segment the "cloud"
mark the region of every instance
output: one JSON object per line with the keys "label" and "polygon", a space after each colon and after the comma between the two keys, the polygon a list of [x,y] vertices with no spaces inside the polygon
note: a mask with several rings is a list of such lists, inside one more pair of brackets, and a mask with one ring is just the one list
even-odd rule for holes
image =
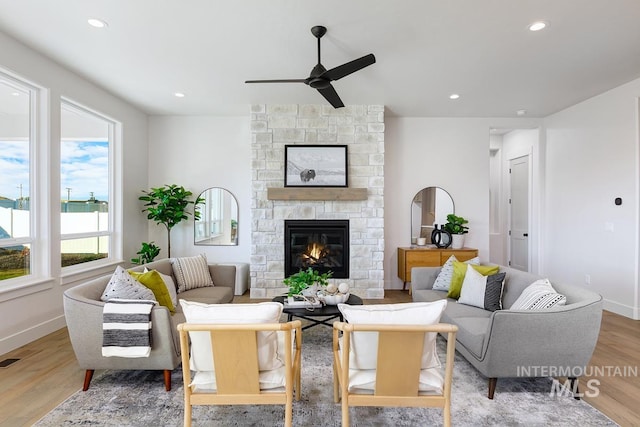
{"label": "cloud", "polygon": [[[84,200],[89,199],[91,191],[98,200],[108,200],[108,187],[109,156],[108,141],[62,141],[61,146],[61,184],[60,197],[62,201],[67,199],[67,188],[71,188],[71,200]],[[22,195],[25,197],[29,195],[29,152],[28,141],[0,141],[0,196],[16,199],[20,196],[19,185],[23,186]]]}

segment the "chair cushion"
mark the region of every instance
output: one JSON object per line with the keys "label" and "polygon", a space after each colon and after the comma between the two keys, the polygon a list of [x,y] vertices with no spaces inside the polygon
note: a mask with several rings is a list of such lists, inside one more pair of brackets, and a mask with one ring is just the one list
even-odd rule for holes
{"label": "chair cushion", "polygon": [[462,345],[479,359],[481,358],[485,339],[488,335],[487,330],[490,320],[489,318],[481,317],[458,317],[455,324],[459,327],[456,337],[457,342]]}
{"label": "chair cushion", "polygon": [[[376,380],[376,370],[365,370],[349,369],[349,392],[359,394],[370,394],[375,390]],[[443,394],[444,379],[439,368],[430,368],[428,369],[421,369],[420,374],[418,388],[418,392],[437,394]]]}
{"label": "chair cushion", "polygon": [[[261,371],[259,373],[260,390],[268,390],[274,392],[283,391],[286,384],[286,368],[284,365],[276,369]],[[199,393],[216,392],[217,390],[215,371],[198,371],[195,374],[190,385],[195,386],[194,392]],[[283,355],[285,350],[284,335],[286,334],[282,331],[278,331],[277,336],[278,354]],[[295,329],[292,333],[292,340],[295,336]],[[291,350],[293,353],[295,346]]]}
{"label": "chair cushion", "polygon": [[178,293],[188,290],[196,288],[214,286],[208,266],[206,257],[203,255],[197,255],[199,256],[176,258],[171,260],[172,269],[178,285]]}
{"label": "chair cushion", "polygon": [[[181,299],[180,301],[187,323],[204,324],[239,324],[262,323],[278,323],[284,306],[276,302],[271,302],[240,304],[207,304]],[[191,369],[195,371],[213,371],[214,367],[210,336],[209,332],[190,332],[191,344]],[[271,332],[258,332],[257,342],[258,348],[258,361],[260,370],[270,370],[279,368],[284,365],[277,351],[277,335],[275,331]]]}
{"label": "chair cushion", "polygon": [[[442,314],[447,305],[447,299],[434,302],[425,302],[394,304],[368,305],[357,306],[345,304],[338,304],[338,308],[348,322],[356,324],[416,325],[431,325],[439,323]],[[357,331],[352,334],[352,348],[350,354],[350,368],[355,369],[375,370],[377,366],[378,334],[374,332],[367,332]],[[422,369],[441,367],[436,351],[436,333],[426,333],[425,336],[422,360]]]}

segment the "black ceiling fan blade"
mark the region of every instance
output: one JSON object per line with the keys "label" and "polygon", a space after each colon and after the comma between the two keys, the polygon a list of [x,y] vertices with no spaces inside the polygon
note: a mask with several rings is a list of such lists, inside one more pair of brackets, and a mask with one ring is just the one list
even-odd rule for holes
{"label": "black ceiling fan blade", "polygon": [[326,88],[322,89],[317,89],[320,94],[335,108],[344,107],[344,104],[333,87],[330,83]]}
{"label": "black ceiling fan blade", "polygon": [[248,80],[244,82],[246,83],[305,83],[307,79],[277,79],[273,80]]}
{"label": "black ceiling fan blade", "polygon": [[375,63],[376,61],[374,54],[369,54],[362,57],[326,71],[321,77],[334,81],[342,78]]}

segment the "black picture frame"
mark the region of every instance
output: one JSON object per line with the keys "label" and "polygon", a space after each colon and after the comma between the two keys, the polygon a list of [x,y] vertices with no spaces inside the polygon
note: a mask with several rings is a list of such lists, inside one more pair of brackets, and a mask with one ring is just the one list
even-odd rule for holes
{"label": "black picture frame", "polygon": [[285,145],[285,160],[284,187],[348,187],[348,170],[347,145]]}

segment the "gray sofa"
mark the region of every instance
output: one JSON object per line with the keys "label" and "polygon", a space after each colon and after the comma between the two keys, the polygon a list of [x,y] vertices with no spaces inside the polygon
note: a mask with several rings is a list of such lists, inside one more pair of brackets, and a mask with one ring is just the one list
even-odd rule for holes
{"label": "gray sofa", "polygon": [[[574,286],[552,283],[555,291],[567,297],[566,305],[539,311],[513,310],[508,309],[526,287],[542,277],[507,267],[501,266],[499,271],[506,273],[502,302],[505,309],[492,312],[459,303],[451,298],[442,317],[442,322],[455,324],[459,328],[456,341],[456,348],[478,371],[489,379],[488,397],[492,400],[498,378],[548,376],[550,372],[570,372],[569,378],[573,383],[582,375],[591,358],[599,335],[602,312],[602,298],[599,294]],[[412,289],[414,301],[433,301],[446,298],[446,292],[431,289],[441,267],[414,267],[412,271]]]}
{"label": "gray sofa", "polygon": [[[166,307],[157,306],[152,309],[152,349],[149,357],[140,358],[102,357],[102,313],[104,304],[100,298],[111,276],[107,275],[70,288],[64,292],[63,298],[65,317],[72,345],[81,368],[86,370],[83,391],[88,389],[95,369],[140,370],[163,370],[165,387],[168,392],[171,388],[171,371],[180,364],[180,343],[176,326],[186,320],[179,303],[173,316]],[[209,269],[215,286],[189,290],[178,294],[178,298],[212,304],[217,303],[228,303],[233,301],[236,277],[236,265],[210,265]],[[175,279],[169,258],[133,268],[134,271],[142,271],[146,267],[150,270],[154,269]]]}

